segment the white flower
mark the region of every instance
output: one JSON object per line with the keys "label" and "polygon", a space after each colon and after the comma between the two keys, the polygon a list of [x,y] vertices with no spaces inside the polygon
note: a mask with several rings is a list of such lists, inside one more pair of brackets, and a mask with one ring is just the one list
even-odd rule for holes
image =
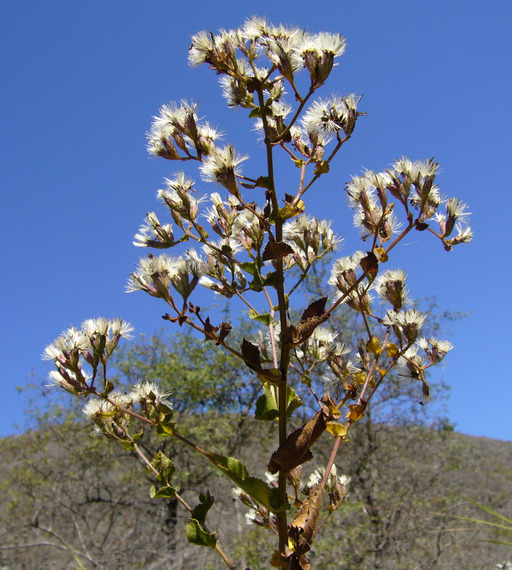
{"label": "white flower", "polygon": [[381,275],[377,277],[373,285],[378,294],[382,300],[390,302],[392,304],[395,311],[400,311],[403,305],[407,304],[409,302],[408,297],[409,291],[405,286],[406,276],[404,271],[400,269],[398,270],[387,270]]}
{"label": "white flower", "polygon": [[365,254],[363,251],[358,251],[349,257],[343,257],[336,260],[333,265],[328,282],[331,286],[336,287],[340,292],[345,292],[356,283],[357,279],[356,271],[360,268],[360,263]]}
{"label": "white flower", "polygon": [[44,350],[42,357],[43,360],[51,360],[64,364],[72,354],[77,354],[90,348],[90,341],[83,331],[78,330],[74,327],[70,327],[54,340],[52,344],[48,345]]}
{"label": "white flower", "polygon": [[320,100],[316,101],[311,105],[303,116],[302,123],[304,129],[310,137],[316,133],[331,134],[343,130],[348,136],[353,130],[357,116],[357,105],[360,99],[356,99],[355,95],[352,94],[346,97],[333,96],[328,100]]}
{"label": "white flower", "polygon": [[93,398],[88,400],[84,406],[82,412],[89,420],[94,421],[98,416],[102,416],[113,415],[116,411],[116,407],[109,402],[105,400],[97,398]]}
{"label": "white flower", "polygon": [[149,133],[147,135],[149,153],[157,156],[161,156],[172,160],[180,158],[178,152],[178,148],[188,154],[190,149],[195,147],[194,143],[197,139],[197,122],[198,118],[196,112],[198,105],[182,100],[180,104],[173,102],[161,107],[159,115],[154,117]]}
{"label": "white flower", "polygon": [[189,50],[189,64],[194,67],[204,63],[208,63],[214,67],[220,72],[226,73],[234,69],[236,58],[235,48],[239,41],[239,38],[236,32],[221,30],[217,36],[205,31],[202,31],[192,36],[192,44]]}
{"label": "white flower", "polygon": [[[341,356],[349,352],[343,343],[336,342],[336,339],[339,333],[335,333],[326,327],[318,326],[313,332],[303,347],[303,350],[318,362],[324,361],[330,357],[335,356]],[[300,353],[303,351],[297,351]]]}
{"label": "white flower", "polygon": [[135,385],[129,394],[129,398],[135,403],[141,403],[147,401],[153,402],[154,403],[161,402],[172,408],[172,406],[168,401],[169,396],[171,395],[171,391],[160,388],[157,384],[145,381],[142,381]]}
{"label": "white flower", "polygon": [[316,256],[320,256],[337,249],[338,245],[344,240],[340,237],[336,236],[331,229],[331,222],[308,217],[305,213],[295,219],[284,224],[283,229],[283,238],[293,247],[294,244],[305,253],[309,261],[313,261]]}
{"label": "white flower", "polygon": [[126,289],[126,292],[132,292],[142,290],[153,296],[169,299],[169,286],[171,278],[175,276],[177,265],[177,260],[163,254],[155,257],[151,255],[146,258],[141,258],[136,271],[130,275]]}
{"label": "white flower", "polygon": [[158,218],[154,212],[148,212],[146,216],[146,221],[145,225],[141,226],[138,233],[134,237],[133,245],[140,247],[167,248],[175,244],[172,226],[171,224],[160,224]]}
{"label": "white flower", "polygon": [[238,186],[235,177],[241,173],[240,164],[249,157],[237,154],[232,145],[227,145],[221,149],[217,148],[209,155],[206,158],[200,168],[202,176],[205,181],[216,182],[227,188],[229,192],[236,195],[238,191]]}
{"label": "white flower", "polygon": [[77,372],[77,373],[60,367],[59,370],[50,371],[48,376],[49,382],[46,387],[51,388],[56,386],[60,387],[73,394],[77,395],[81,395],[85,393],[88,384],[92,377],[92,375],[84,371],[80,367]]}
{"label": "white flower", "polygon": [[456,198],[450,198],[446,204],[446,211],[448,216],[456,219],[461,222],[465,222],[468,216],[471,215],[467,210],[468,206]]}
{"label": "white flower", "polygon": [[397,372],[400,376],[416,380],[423,380],[424,376],[424,370],[426,366],[425,360],[417,354],[418,349],[418,345],[412,345],[399,359],[397,363]]}
{"label": "white flower", "polygon": [[100,317],[95,319],[89,319],[85,320],[82,324],[82,329],[89,338],[96,336],[106,336],[109,326],[109,322],[104,317]]}
{"label": "white flower", "polygon": [[444,340],[440,340],[433,338],[426,339],[421,337],[416,343],[426,352],[428,358],[431,362],[436,363],[440,362],[448,352],[454,348],[452,343],[448,341]]}
{"label": "white flower", "polygon": [[250,41],[254,41],[264,36],[270,35],[270,27],[265,17],[254,16],[247,19],[242,28],[242,32],[245,38],[246,38]]}
{"label": "white flower", "polygon": [[250,525],[254,523],[256,519],[256,512],[253,510],[251,510],[245,513],[245,520],[247,525]]}
{"label": "white flower", "polygon": [[382,322],[386,326],[391,326],[399,339],[399,340],[404,339],[406,343],[411,344],[417,339],[419,330],[423,325],[426,318],[426,314],[422,314],[415,309],[409,309],[411,310],[397,312],[388,310]]}

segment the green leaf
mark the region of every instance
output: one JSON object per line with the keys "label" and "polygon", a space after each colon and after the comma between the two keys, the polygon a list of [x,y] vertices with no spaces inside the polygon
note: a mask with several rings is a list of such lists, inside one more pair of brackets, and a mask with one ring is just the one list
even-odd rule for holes
{"label": "green leaf", "polygon": [[270,383],[266,382],[263,387],[264,393],[258,399],[256,403],[255,417],[259,420],[266,420],[270,421],[276,419],[279,415],[276,391]]}
{"label": "green leaf", "polygon": [[274,513],[289,508],[288,503],[279,508],[278,493],[278,489],[272,489],[262,480],[258,478],[249,476],[245,465],[235,458],[209,453],[209,456],[220,471],[244,491],[254,500]]}
{"label": "green leaf", "polygon": [[261,114],[260,107],[255,107],[257,108],[252,109],[249,115],[249,118],[257,118],[261,117]]}
{"label": "green leaf", "polygon": [[171,459],[165,455],[162,451],[158,451],[155,455],[152,463],[153,467],[158,470],[159,474],[156,479],[165,484],[168,484],[170,478],[175,471],[175,467]]}
{"label": "green leaf", "polygon": [[197,545],[215,548],[217,541],[217,537],[215,532],[209,532],[205,525],[205,522],[207,514],[214,502],[214,498],[208,491],[204,494],[200,493],[199,498],[200,503],[192,510],[190,521],[187,523],[186,528],[187,539],[192,543]]}
{"label": "green leaf", "polygon": [[272,271],[266,275],[264,282],[264,286],[270,286],[276,288],[279,284],[279,280],[277,272]]}
{"label": "green leaf", "polygon": [[[265,381],[263,388],[264,392],[257,401],[255,415],[256,419],[263,420],[274,420],[279,416],[278,405],[278,389],[276,385]],[[293,389],[289,386],[287,386],[287,408],[286,413],[289,418],[293,412],[293,411],[303,405],[303,402]]]}
{"label": "green leaf", "polygon": [[257,270],[256,263],[254,262],[243,262],[239,264],[240,268],[245,271],[251,275],[255,275]]}
{"label": "green leaf", "polygon": [[173,486],[169,485],[164,486],[157,490],[155,486],[153,485],[150,490],[150,494],[151,498],[165,498],[170,499],[175,498],[176,490]]}
{"label": "green leaf", "polygon": [[250,289],[256,292],[261,292],[262,288],[263,288],[264,282],[260,274],[256,273],[253,280],[250,285]]}
{"label": "green leaf", "polygon": [[270,315],[271,314],[265,313],[267,314],[260,314],[255,311],[256,310],[250,309],[249,312],[249,317],[254,320],[261,322],[268,326],[273,320]]}
{"label": "green leaf", "polygon": [[164,437],[168,437],[173,435],[174,433],[174,428],[175,422],[168,423],[170,424],[160,423],[158,424],[155,430],[155,433],[159,436]]}
{"label": "green leaf", "polygon": [[191,514],[191,518],[195,519],[201,523],[205,522],[207,514],[214,502],[214,498],[208,490],[206,493],[200,493],[199,498],[200,503],[194,508]]}
{"label": "green leaf", "polygon": [[209,533],[204,526],[200,522],[195,519],[190,519],[186,525],[186,535],[189,542],[196,545],[203,546],[211,548],[215,548],[217,541],[217,536],[215,532]]}

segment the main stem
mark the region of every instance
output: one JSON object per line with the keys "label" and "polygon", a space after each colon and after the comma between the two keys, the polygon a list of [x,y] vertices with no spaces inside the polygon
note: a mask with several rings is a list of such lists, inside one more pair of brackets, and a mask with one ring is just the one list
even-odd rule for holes
{"label": "main stem", "polygon": [[[285,441],[287,436],[287,400],[286,396],[287,390],[287,377],[289,361],[289,350],[283,344],[282,339],[287,329],[287,318],[286,301],[284,289],[284,274],[282,258],[277,258],[276,263],[276,271],[278,278],[277,288],[281,333],[280,383],[278,387],[279,435],[279,443],[280,447]],[[273,147],[269,133],[267,118],[264,112],[264,99],[263,92],[259,90],[258,95],[265,135],[269,187],[275,223],[275,238],[278,243],[283,240],[283,221],[279,212],[279,204],[275,187],[273,161]],[[280,510],[277,514],[277,522],[279,538],[279,550],[283,560],[286,555],[286,550],[288,543],[287,514],[285,508],[287,501],[287,473],[280,469],[278,484],[278,498]]]}

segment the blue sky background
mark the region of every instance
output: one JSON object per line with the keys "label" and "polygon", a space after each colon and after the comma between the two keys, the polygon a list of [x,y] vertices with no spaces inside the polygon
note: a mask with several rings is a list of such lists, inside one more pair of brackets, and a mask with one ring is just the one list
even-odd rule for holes
{"label": "blue sky background", "polygon": [[237,27],[251,14],[266,15],[271,22],[295,24],[316,31],[341,32],[349,45],[322,93],[365,94],[360,107],[367,112],[328,178],[308,197],[315,214],[335,218],[335,228],[347,238],[343,256],[360,247],[343,191],[345,182],[364,168],[382,170],[404,153],[414,160],[435,156],[443,168],[439,180],[442,194],[459,197],[470,205],[475,241],[446,254],[438,241],[425,234],[414,234],[389,265],[406,268],[413,296],[436,295],[441,308],[472,315],[449,326],[455,348],[440,374],[452,389],[447,413],[462,433],[512,440],[512,398],[510,364],[510,223],[512,196],[507,173],[510,169],[512,4],[507,1],[479,2],[434,0],[430,2],[377,0],[309,2],[190,1],[185,4],[160,0],[23,1],[0,2],[2,41],[0,45],[1,99],[1,301],[2,307],[0,436],[14,432],[13,423],[22,423],[24,401],[14,388],[45,376],[51,367],[40,361],[41,350],[68,326],[93,316],[121,316],[133,324],[137,333],[150,333],[162,326],[163,304],[142,294],[124,294],[126,279],[142,252],[131,244],[147,210],[156,209],[155,192],[175,169],[169,161],[148,159],[144,139],[152,117],[163,103],[183,98],[198,100],[203,115],[227,133],[226,140],[249,154],[256,139],[243,112],[226,109],[213,74],[204,66],[193,70],[186,65],[190,36],[199,30]]}

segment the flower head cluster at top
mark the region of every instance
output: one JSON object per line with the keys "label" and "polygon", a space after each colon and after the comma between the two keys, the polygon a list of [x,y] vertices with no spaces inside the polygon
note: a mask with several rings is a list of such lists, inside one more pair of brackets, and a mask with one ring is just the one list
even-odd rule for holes
{"label": "flower head cluster at top", "polygon": [[[197,105],[183,101],[163,106],[148,135],[150,153],[173,160],[198,161],[201,178],[225,189],[227,198],[216,192],[198,197],[194,181],[181,172],[165,181],[166,187],[156,194],[169,211],[175,225],[160,222],[155,212],[149,212],[133,243],[163,250],[194,239],[203,250],[188,249],[184,257],[147,256],[130,277],[127,291],[142,290],[167,302],[176,312],[175,320],[200,319],[188,299],[198,284],[228,298],[238,296],[250,306],[252,317],[268,325],[272,320],[248,297],[278,283],[277,262],[282,263],[283,271],[295,269],[296,280],[283,291],[290,297],[320,258],[337,250],[343,240],[332,231],[330,222],[307,215],[303,196],[320,176],[328,172],[332,159],[352,134],[361,113],[357,108],[361,97],[337,95],[311,100],[317,89],[324,83],[345,46],[345,40],[337,34],[312,34],[300,28],[270,25],[264,18],[252,17],[241,28],[217,33],[201,32],[193,36],[188,60],[193,67],[206,62],[220,77],[221,87],[229,105],[246,108],[267,149],[281,148],[300,172],[295,189],[287,188],[282,204],[277,203],[277,194],[269,172],[251,177],[242,174],[241,165],[248,159],[229,144],[217,146],[222,135],[197,115]],[[446,251],[472,240],[467,207],[456,198],[443,197],[435,180],[439,167],[433,159],[422,162],[402,157],[383,172],[366,171],[347,182],[346,189],[355,224],[361,231],[362,239],[371,242],[370,252],[360,252],[334,260],[329,280],[334,307],[342,303],[365,316],[368,332],[370,319],[388,331],[384,347],[360,346],[357,355],[346,358],[348,351],[328,328],[315,324],[309,332],[287,331],[304,382],[310,382],[310,373],[319,362],[327,363],[330,372],[323,378],[334,394],[346,390],[354,397],[363,392],[372,357],[379,358],[382,372],[392,365],[400,366],[404,375],[424,381],[424,370],[441,360],[451,347],[446,341],[424,340],[419,333],[426,317],[413,308],[402,270],[379,271],[392,249],[411,230],[428,232],[440,239]],[[273,333],[257,335],[254,340],[262,358],[275,364],[282,354],[277,335],[283,336],[279,322],[272,322]],[[296,76],[301,70],[309,73],[309,83],[303,95]],[[374,308],[374,294],[389,307],[383,313]],[[258,204],[253,198],[256,189],[265,192],[265,202]],[[174,291],[182,297],[183,305],[175,304]],[[292,89],[293,101],[286,100],[286,89]],[[335,146],[327,156],[326,147],[334,140]],[[245,189],[250,190],[251,200],[245,199]]]}
{"label": "flower head cluster at top", "polygon": [[[352,94],[347,96],[334,95],[328,99],[315,101],[301,114],[313,93],[324,84],[335,64],[335,60],[346,50],[343,36],[323,32],[312,34],[301,28],[270,25],[264,18],[252,17],[242,27],[232,30],[223,30],[216,35],[203,31],[193,36],[189,56],[190,65],[196,66],[206,63],[219,74],[222,90],[229,106],[247,108],[256,122],[255,127],[263,132],[263,138],[275,144],[290,143],[300,157],[316,162],[322,162],[325,145],[334,137],[339,141],[353,133],[358,115],[357,106],[360,98]],[[204,163],[201,168],[204,179],[216,181],[235,194],[237,190],[234,177],[240,173],[239,164],[247,158],[237,154],[231,145],[218,148],[216,143],[223,135],[197,115],[197,104],[190,102],[182,101],[163,106],[154,120],[148,135],[148,149],[151,154],[169,159],[200,160]],[[296,80],[297,73],[307,70],[310,79],[306,95],[301,95]],[[287,85],[292,89],[294,99],[291,103],[285,99]]]}

